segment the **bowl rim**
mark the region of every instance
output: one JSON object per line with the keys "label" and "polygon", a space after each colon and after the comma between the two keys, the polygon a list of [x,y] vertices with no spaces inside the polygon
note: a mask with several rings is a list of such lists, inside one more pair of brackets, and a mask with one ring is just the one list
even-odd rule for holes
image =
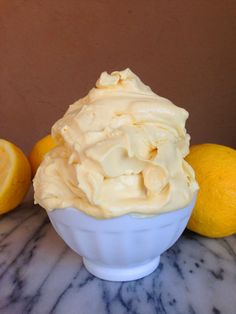
{"label": "bowl rim", "polygon": [[48,216],[53,225],[56,223],[58,223],[69,226],[73,226],[81,228],[85,230],[87,225],[89,225],[88,229],[96,229],[102,230],[103,228],[111,230],[116,229],[116,225],[123,225],[124,229],[129,228],[133,225],[135,229],[140,228],[144,228],[153,224],[164,225],[172,224],[173,222],[185,219],[186,217],[189,218],[191,214],[196,201],[196,196],[195,194],[191,201],[185,206],[181,208],[175,210],[162,213],[146,217],[141,217],[137,215],[131,214],[125,214],[120,216],[109,218],[100,219],[89,215],[78,209],[71,207],[66,208],[62,209],[56,209],[52,211],[47,211]]}

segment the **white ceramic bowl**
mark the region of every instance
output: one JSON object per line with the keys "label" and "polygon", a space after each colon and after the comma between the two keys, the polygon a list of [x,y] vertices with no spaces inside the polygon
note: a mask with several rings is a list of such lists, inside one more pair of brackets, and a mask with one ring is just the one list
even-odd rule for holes
{"label": "white ceramic bowl", "polygon": [[184,230],[190,217],[196,198],[194,198],[190,204],[184,208],[174,211],[153,216],[149,218],[139,218],[132,215],[126,215],[115,218],[99,220],[87,215],[80,211],[74,208],[58,209],[48,213],[51,222],[57,232],[70,248],[82,256],[84,264],[88,271],[99,278],[112,281],[125,281],[134,280],[146,276],[155,270],[159,263],[160,255],[174,244],[180,236]]}

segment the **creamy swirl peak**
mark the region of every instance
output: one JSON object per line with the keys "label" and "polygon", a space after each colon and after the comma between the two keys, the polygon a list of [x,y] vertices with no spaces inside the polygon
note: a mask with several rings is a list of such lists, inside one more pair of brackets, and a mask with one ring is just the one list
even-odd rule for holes
{"label": "creamy swirl peak", "polygon": [[175,210],[189,204],[198,188],[191,166],[183,159],[189,152],[189,136],[186,132],[185,123],[188,116],[187,111],[176,106],[168,100],[157,95],[136,76],[129,68],[121,72],[116,71],[109,74],[103,71],[95,86],[88,95],[72,104],[62,118],[56,122],[52,128],[52,135],[57,143],[57,147],[48,153],[39,168],[34,179],[35,201],[47,210],[70,207],[74,207],[96,218],[108,218],[130,213],[145,216]]}

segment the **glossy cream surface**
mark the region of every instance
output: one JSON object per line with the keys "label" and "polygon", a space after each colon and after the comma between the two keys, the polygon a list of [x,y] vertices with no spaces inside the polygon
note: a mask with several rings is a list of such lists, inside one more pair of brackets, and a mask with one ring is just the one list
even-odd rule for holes
{"label": "glossy cream surface", "polygon": [[198,187],[193,170],[184,159],[189,150],[189,137],[184,126],[189,113],[185,110],[176,106],[170,101],[157,95],[147,86],[130,70],[118,71],[109,74],[103,71],[95,86],[88,95],[72,104],[62,118],[56,122],[52,128],[52,136],[59,145],[47,154],[39,168],[34,179],[35,201],[47,210],[70,207],[75,207],[96,218],[106,218],[118,216],[129,213],[145,216],[173,210],[183,207],[191,201]]}

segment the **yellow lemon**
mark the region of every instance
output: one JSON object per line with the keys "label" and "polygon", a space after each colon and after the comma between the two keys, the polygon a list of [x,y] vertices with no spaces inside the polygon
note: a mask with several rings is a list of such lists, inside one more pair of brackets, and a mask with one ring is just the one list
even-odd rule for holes
{"label": "yellow lemon", "polygon": [[13,209],[20,204],[23,200],[30,186],[31,180],[31,169],[28,160],[22,151],[16,146],[10,142],[0,138],[0,214],[5,213]]}
{"label": "yellow lemon", "polygon": [[34,176],[46,153],[56,146],[56,144],[51,136],[52,135],[48,135],[44,137],[35,144],[29,156],[29,160],[31,165],[32,173],[33,177]]}
{"label": "yellow lemon", "polygon": [[189,155],[186,157],[186,161],[192,166],[195,171],[196,177],[200,187],[196,204],[193,211],[192,215],[188,224],[188,229],[208,237],[222,237],[231,235],[236,233],[236,150],[222,145],[212,144],[199,144],[191,147]]}

